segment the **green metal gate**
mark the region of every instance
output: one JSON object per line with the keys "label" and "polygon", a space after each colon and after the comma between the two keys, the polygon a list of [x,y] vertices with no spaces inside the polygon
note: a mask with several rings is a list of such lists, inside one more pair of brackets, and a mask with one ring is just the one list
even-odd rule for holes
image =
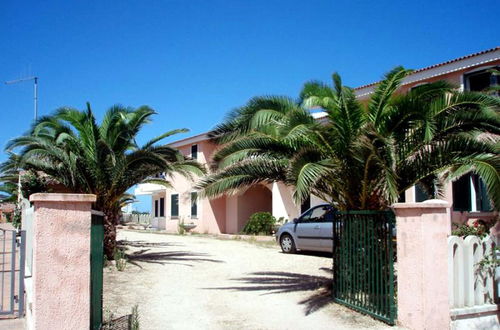
{"label": "green metal gate", "polygon": [[102,322],[102,305],[103,283],[103,266],[104,261],[103,252],[104,230],[103,223],[104,217],[102,212],[92,211],[91,222],[91,281],[90,285],[91,289],[91,317],[90,315],[91,322],[90,329],[97,330],[101,328]]}
{"label": "green metal gate", "polygon": [[347,211],[345,212],[335,212],[333,224],[334,258],[334,281],[333,290],[334,300],[351,308],[373,316],[390,324],[394,324],[396,317],[395,284],[394,272],[395,244],[394,230],[395,226],[395,218],[392,211]]}

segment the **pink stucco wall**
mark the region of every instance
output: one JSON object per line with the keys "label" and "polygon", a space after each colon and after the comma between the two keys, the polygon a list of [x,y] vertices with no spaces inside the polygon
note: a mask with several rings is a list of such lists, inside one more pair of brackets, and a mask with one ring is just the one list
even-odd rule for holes
{"label": "pink stucco wall", "polygon": [[398,288],[397,300],[398,310],[398,324],[410,329],[450,329],[450,312],[449,308],[447,238],[450,233],[450,225],[449,202],[437,200],[430,200],[420,203],[397,203],[393,206],[396,214],[397,242],[397,266]]}
{"label": "pink stucco wall", "polygon": [[[215,234],[224,233],[226,229],[226,197],[211,200],[198,198],[198,213],[196,217],[191,217],[191,193],[196,191],[195,186],[198,178],[194,176],[193,181],[175,173],[170,180],[174,189],[164,189],[152,194],[152,212],[154,217],[154,200],[158,200],[163,196],[165,199],[165,216],[156,218],[152,221],[159,224],[158,228],[170,232],[177,232],[180,220],[186,223],[193,223],[197,225],[192,231],[202,233],[210,233]],[[194,144],[198,145],[197,160],[209,169],[209,164],[216,145],[207,140],[178,146],[177,147],[180,152],[187,157],[191,157],[191,146]],[[179,216],[175,217],[171,217],[171,194],[179,194]]]}
{"label": "pink stucco wall", "polygon": [[272,193],[270,189],[262,185],[256,185],[249,188],[242,194],[238,196],[237,226],[235,233],[240,232],[248,221],[251,215],[257,212],[267,212],[272,213]]}
{"label": "pink stucco wall", "polygon": [[32,306],[28,306],[32,311],[34,329],[88,329],[90,324],[90,245],[91,203],[95,201],[95,195],[70,194],[34,194],[29,197],[35,208],[34,214],[33,259],[33,301]]}

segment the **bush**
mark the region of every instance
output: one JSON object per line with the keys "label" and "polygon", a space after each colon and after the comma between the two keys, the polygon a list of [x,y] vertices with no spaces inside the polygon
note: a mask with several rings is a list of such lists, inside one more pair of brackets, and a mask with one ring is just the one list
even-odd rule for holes
{"label": "bush", "polygon": [[119,271],[124,271],[126,267],[127,261],[126,255],[124,251],[118,248],[115,248],[114,253],[114,257],[116,269]]}
{"label": "bush", "polygon": [[452,231],[452,235],[463,237],[472,236],[477,236],[481,238],[482,238],[486,237],[489,231],[489,226],[488,228],[487,223],[481,220],[477,220],[473,222],[473,224],[469,226],[469,225],[465,224],[458,226],[458,228]]}
{"label": "bush", "polygon": [[274,229],[274,224],[277,222],[274,216],[268,212],[259,212],[252,215],[249,219],[242,231],[245,234],[258,234],[269,235],[273,233]]}

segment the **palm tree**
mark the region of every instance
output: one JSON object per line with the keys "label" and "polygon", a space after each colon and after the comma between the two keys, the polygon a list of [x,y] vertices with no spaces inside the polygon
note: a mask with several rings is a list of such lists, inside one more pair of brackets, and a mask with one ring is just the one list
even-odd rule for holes
{"label": "palm tree", "polygon": [[[220,162],[219,170],[202,181],[198,186],[207,197],[215,197],[256,183],[278,181],[294,186],[294,198],[298,204],[312,194],[336,204],[340,209],[384,209],[397,200],[405,190],[418,183],[433,196],[440,195],[444,181],[472,172],[479,174],[486,184],[495,207],[500,207],[500,166],[499,147],[500,119],[499,112],[500,102],[498,98],[478,93],[458,91],[445,81],[426,84],[403,95],[397,92],[402,80],[411,71],[398,67],[388,73],[367,102],[357,100],[353,90],[342,85],[340,76],[333,74],[333,88],[317,81],[305,84],[297,103],[287,98],[269,97],[253,99],[247,105],[232,112],[226,121],[214,129],[211,136],[222,145],[214,158]],[[322,108],[327,114],[318,124],[309,112],[311,108]]]}
{"label": "palm tree", "polygon": [[4,194],[3,197],[0,198],[2,202],[12,202],[16,203],[18,199],[18,189],[19,175],[16,166],[16,160],[15,155],[11,154],[8,159],[4,163],[0,164],[0,192]]}
{"label": "palm tree", "polygon": [[[94,208],[105,213],[104,227],[105,231],[104,246],[106,255],[111,258],[116,245],[116,227],[119,219],[122,202],[128,198],[126,191],[139,182],[148,182],[169,186],[167,178],[176,172],[189,178],[204,173],[203,167],[195,161],[186,158],[177,150],[165,145],[157,145],[161,140],[174,134],[188,131],[180,129],[167,132],[138,147],[135,139],[140,131],[155,113],[151,108],[144,106],[134,109],[115,105],[107,111],[99,126],[88,103],[87,110],[81,111],[71,108],[62,108],[56,111],[54,115],[41,118],[33,126],[29,133],[10,141],[6,149],[10,151],[20,147],[17,167],[30,169],[44,173],[74,193],[91,193],[98,196]],[[152,176],[164,172],[165,178],[152,178]]]}

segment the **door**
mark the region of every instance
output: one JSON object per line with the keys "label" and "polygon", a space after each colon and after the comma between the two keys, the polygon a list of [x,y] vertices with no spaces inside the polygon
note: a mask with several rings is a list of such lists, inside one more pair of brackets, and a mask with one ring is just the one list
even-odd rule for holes
{"label": "door", "polygon": [[325,222],[325,215],[329,208],[329,207],[324,205],[320,205],[310,209],[306,212],[299,218],[296,226],[297,248],[307,250],[313,250],[320,251],[324,249],[321,243],[323,239],[321,232],[322,227]]}
{"label": "door", "polygon": [[320,234],[322,238],[321,241],[321,245],[324,251],[331,252],[333,252],[333,218],[335,209],[331,206],[326,212],[324,217],[324,221],[321,225],[321,229]]}

